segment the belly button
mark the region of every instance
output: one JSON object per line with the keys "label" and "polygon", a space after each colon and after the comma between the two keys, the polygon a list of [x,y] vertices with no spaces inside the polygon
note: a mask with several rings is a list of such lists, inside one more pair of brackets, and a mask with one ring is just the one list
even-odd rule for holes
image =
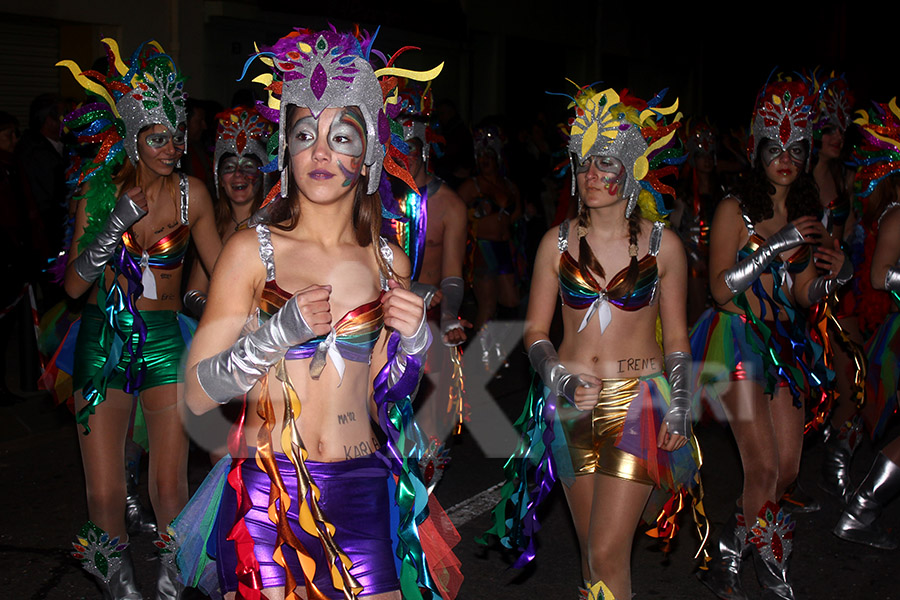
{"label": "belly button", "polygon": [[320,441],[318,444],[318,450],[320,454],[324,453],[325,449],[325,445],[324,443]]}
{"label": "belly button", "polygon": [[595,356],[591,359],[594,364],[598,363],[599,359],[599,357],[597,356]]}

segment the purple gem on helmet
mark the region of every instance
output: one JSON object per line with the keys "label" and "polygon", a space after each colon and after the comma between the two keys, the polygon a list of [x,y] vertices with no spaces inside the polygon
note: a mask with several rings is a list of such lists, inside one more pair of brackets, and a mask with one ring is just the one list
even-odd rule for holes
{"label": "purple gem on helmet", "polygon": [[328,82],[328,77],[325,70],[321,64],[317,64],[312,74],[310,84],[312,90],[317,100],[321,99],[326,89]]}

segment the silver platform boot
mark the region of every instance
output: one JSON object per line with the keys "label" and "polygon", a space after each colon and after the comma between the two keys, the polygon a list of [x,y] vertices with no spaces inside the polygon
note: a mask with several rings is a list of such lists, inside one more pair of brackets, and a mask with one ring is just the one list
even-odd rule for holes
{"label": "silver platform boot", "polygon": [[712,546],[713,550],[712,559],[707,570],[698,571],[697,578],[722,600],[748,600],[741,587],[740,572],[742,561],[749,555],[750,549],[747,539],[747,530],[744,517],[740,509],[736,508],[720,531],[717,542]]}
{"label": "silver platform boot", "polygon": [[768,502],[761,510],[757,517],[757,523],[749,529],[748,538],[752,549],[757,579],[763,589],[762,598],[766,600],[795,600],[791,579],[791,563],[794,523],[789,515],[772,502]]}
{"label": "silver platform boot", "polygon": [[845,509],[832,532],[841,539],[883,549],[892,550],[898,548],[898,541],[881,528],[877,521],[884,506],[900,493],[900,467],[880,452],[866,478],[849,500]]}
{"label": "silver platform boot", "polygon": [[825,452],[822,465],[822,476],[819,484],[822,489],[839,500],[842,504],[846,504],[853,490],[850,474],[850,468],[853,456],[862,438],[861,431],[861,419],[856,417],[852,420],[847,422],[836,432],[832,427],[827,434],[825,444]]}
{"label": "silver platform boot", "polygon": [[80,530],[73,544],[73,557],[79,560],[86,571],[95,577],[102,592],[104,600],[142,600],[142,596],[136,587],[133,564],[127,543],[119,543],[119,538],[110,538],[108,534],[89,520]]}
{"label": "silver platform boot", "polygon": [[176,556],[178,545],[174,537],[174,532],[168,527],[168,532],[159,534],[159,538],[154,543],[158,549],[159,563],[159,570],[157,582],[157,588],[153,600],[180,600],[185,587],[181,581],[176,561]]}

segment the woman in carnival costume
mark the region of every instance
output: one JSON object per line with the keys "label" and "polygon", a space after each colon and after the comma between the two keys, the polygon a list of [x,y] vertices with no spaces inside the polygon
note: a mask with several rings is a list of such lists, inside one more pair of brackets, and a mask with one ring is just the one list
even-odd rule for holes
{"label": "woman in carnival costume", "polygon": [[[854,279],[852,284],[841,289],[837,298],[819,304],[812,319],[826,348],[825,352],[833,362],[835,400],[822,406],[817,418],[830,420],[825,429],[825,449],[820,487],[843,503],[851,492],[850,463],[860,440],[862,423],[859,413],[864,397],[866,367],[863,346],[864,334],[860,331],[857,314],[858,285]],[[812,117],[814,138],[812,162],[812,173],[819,191],[819,200],[824,210],[822,240],[831,245],[836,239],[848,253],[855,270],[859,268],[862,258],[862,244],[865,234],[852,209],[852,173],[845,168],[842,153],[847,130],[850,125],[853,97],[845,77],[816,69],[806,78],[817,95]]]}
{"label": "woman in carnival costume", "polygon": [[[572,100],[575,111],[568,148],[573,176],[572,193],[579,198],[578,218],[549,231],[540,243],[536,259],[525,328],[525,342],[536,377],[526,410],[519,422],[526,440],[506,469],[509,480],[494,514],[495,525],[489,532],[522,552],[517,567],[535,557],[536,509],[556,479],[561,477],[579,541],[584,586],[581,598],[631,598],[630,556],[634,533],[643,514],[657,518],[660,498],[671,497],[652,535],[673,536],[675,514],[686,490],[698,482],[699,452],[691,432],[690,360],[685,311],[687,261],[679,238],[659,220],[662,193],[674,193],[659,177],[676,173],[681,151],[672,147],[680,112],[670,125],[664,121],[678,106],[661,106],[662,93],[649,102],[609,89],[599,92],[585,86]],[[558,353],[548,337],[558,297],[562,299],[563,337]],[[662,346],[657,339],[657,320],[661,320]],[[647,505],[654,490],[660,493]]]}
{"label": "woman in carnival costume", "polygon": [[[863,141],[855,152],[854,161],[858,168],[856,176],[858,196],[865,204],[862,221],[867,232],[865,260],[860,274],[863,301],[867,311],[888,313],[866,346],[869,367],[866,384],[867,403],[863,412],[867,428],[874,439],[881,435],[897,409],[900,380],[900,280],[900,109],[895,98],[886,104],[875,103],[869,111],[860,111],[855,122],[862,131]],[[900,437],[887,444],[878,455],[867,476],[854,493],[848,494],[847,506],[834,529],[834,534],[843,539],[883,549],[896,549],[899,542],[876,523],[883,507],[900,493]]]}
{"label": "woman in carnival costume", "polygon": [[[401,250],[379,237],[382,205],[378,196],[391,193],[383,169],[413,185],[405,166],[401,129],[394,124],[398,75],[429,80],[439,72],[416,73],[394,68],[392,58],[377,72],[369,61],[373,39],[367,32],[345,33],[297,29],[255,55],[272,70],[258,78],[270,93],[269,107],[259,106],[260,113],[278,125],[277,162],[281,175],[262,210],[265,221],[231,236],[212,277],[209,298],[188,358],[186,398],[193,412],[204,412],[237,398],[244,408],[230,439],[231,457],[224,460],[226,475],[213,501],[215,526],[201,552],[213,547],[219,586],[226,598],[409,598],[450,597],[431,557],[425,558],[427,493],[418,461],[426,447],[414,424],[409,397],[416,391],[430,339],[422,299],[406,289],[411,264]],[[196,496],[186,511],[207,508],[208,501]],[[203,564],[184,575],[203,579]],[[370,418],[376,420],[384,433],[375,434]],[[199,524],[181,515],[186,527]],[[391,513],[398,517],[392,533]]]}
{"label": "woman in carnival costume", "polygon": [[[739,568],[751,548],[765,598],[794,598],[789,567],[794,523],[776,503],[798,474],[804,428],[804,401],[825,377],[812,372],[822,353],[809,339],[807,321],[797,309],[817,303],[853,275],[850,263],[838,248],[821,247],[813,254],[810,246],[819,244],[820,210],[815,184],[806,172],[812,135],[810,117],[812,94],[802,81],[769,82],[758,95],[752,121],[748,153],[752,167],[741,189],[720,201],[712,222],[710,254],[710,288],[716,307],[706,311],[691,332],[691,348],[701,384],[712,398],[721,402],[737,443],[744,474],[742,496],[714,544],[714,557],[708,569],[700,571],[700,579],[721,598],[746,598],[740,586]],[[828,273],[818,277],[816,267]]]}
{"label": "woman in carnival costume", "polygon": [[[180,363],[185,349],[180,293],[183,256],[192,238],[205,265],[211,269],[222,246],[215,229],[211,201],[203,185],[174,171],[186,148],[183,78],[168,55],[153,41],[141,45],[125,63],[114,40],[105,38],[109,72],[83,71],[72,61],[61,61],[93,98],[65,119],[84,144],[94,144],[98,153],[83,164],[73,240],[64,279],[66,293],[75,298],[89,294],[78,331],[73,378],[76,416],[86,435],[79,436],[91,519],[77,536],[76,553],[86,569],[98,578],[106,598],[140,598],[127,548],[124,517],[126,490],[123,456],[134,394],[138,395],[146,422],[150,447],[149,482],[150,496],[158,523],[168,524],[188,501],[187,464],[188,443],[177,406],[176,383],[181,381]],[[176,598],[180,594],[171,538],[163,533],[160,542],[160,570],[155,599]]]}

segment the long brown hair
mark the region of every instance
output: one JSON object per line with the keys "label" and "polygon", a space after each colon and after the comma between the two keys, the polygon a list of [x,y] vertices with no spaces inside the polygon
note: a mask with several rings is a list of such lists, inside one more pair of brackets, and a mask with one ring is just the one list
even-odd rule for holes
{"label": "long brown hair", "polygon": [[[113,177],[112,181],[117,187],[119,196],[133,187],[144,187],[141,178],[141,169],[133,164],[130,160],[125,160],[124,164]],[[166,177],[164,185],[173,200],[176,214],[180,214],[180,207],[181,203],[180,194],[179,177],[177,173],[173,172],[172,175]]]}

